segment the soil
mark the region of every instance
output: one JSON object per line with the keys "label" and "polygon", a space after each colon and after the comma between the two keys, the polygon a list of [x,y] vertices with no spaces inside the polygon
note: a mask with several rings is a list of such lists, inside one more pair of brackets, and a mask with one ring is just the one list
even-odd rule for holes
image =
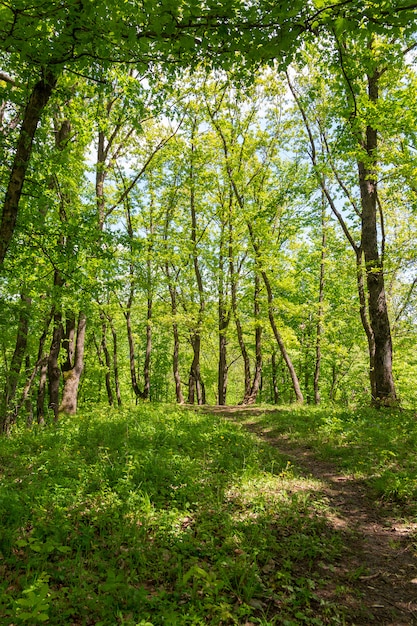
{"label": "soil", "polygon": [[312,450],[292,443],[283,436],[274,436],[255,421],[250,421],[250,416],[262,413],[255,407],[210,407],[210,411],[240,422],[247,428],[276,448],[306,475],[319,480],[330,509],[329,519],[334,528],[342,534],[344,546],[342,558],[331,567],[331,576],[327,575],[328,584],[320,592],[322,598],[342,604],[345,609],[346,624],[361,626],[373,624],[384,626],[406,626],[417,625],[417,563],[416,540],[417,525],[415,516],[410,518],[410,511],[401,508],[395,503],[378,500],[364,481],[344,474],[333,464],[316,458]]}

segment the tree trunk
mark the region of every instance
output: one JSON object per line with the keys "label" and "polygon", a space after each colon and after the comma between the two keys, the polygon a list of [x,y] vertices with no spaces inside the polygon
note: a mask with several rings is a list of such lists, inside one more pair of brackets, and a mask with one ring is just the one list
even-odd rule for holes
{"label": "tree trunk", "polygon": [[265,272],[261,271],[262,275],[267,290],[268,298],[268,315],[271,327],[276,340],[280,349],[281,354],[290,374],[293,388],[297,402],[301,404],[305,401],[302,394],[298,378],[291,360],[285,348],[284,343],[276,325],[274,316],[272,291],[269,280]]}
{"label": "tree trunk", "polygon": [[172,326],[174,342],[172,365],[175,385],[176,397],[177,404],[184,404],[184,399],[182,391],[181,380],[179,366],[179,351],[180,345],[178,327],[176,320],[177,314],[177,294],[175,286],[172,284],[170,268],[168,262],[165,263],[165,272],[167,277],[171,303],[171,310],[173,318]]}
{"label": "tree trunk", "polygon": [[152,312],[153,304],[151,287],[150,284],[148,289],[147,306],[146,336],[146,344],[144,364],[143,374],[144,376],[144,387],[141,396],[144,399],[148,399],[150,396],[151,383],[150,380],[150,368],[152,349]]}
{"label": "tree trunk", "polygon": [[255,279],[254,302],[254,315],[256,327],[255,330],[255,369],[253,381],[250,390],[249,394],[244,397],[243,404],[250,405],[255,403],[260,389],[262,377],[262,329],[260,317],[260,305],[259,301],[260,291],[260,278],[258,272],[255,272]]}
{"label": "tree trunk", "polygon": [[[368,294],[368,307],[375,348],[374,363],[374,372],[375,390],[372,399],[372,403],[377,406],[388,406],[396,403],[397,399],[392,372],[392,341],[384,283],[383,256],[379,254],[377,225],[377,178],[376,174],[377,130],[368,125],[366,131],[366,139],[364,147],[368,157],[368,162],[358,162],[358,170],[362,212],[362,230],[361,245],[364,254]],[[372,76],[368,76],[368,95],[371,103],[376,103],[378,99],[378,85],[379,75],[375,72]],[[384,231],[382,223],[382,249],[384,249]]]}
{"label": "tree trunk", "polygon": [[112,318],[107,314],[106,316],[109,322],[112,334],[113,342],[113,368],[115,385],[115,389],[118,407],[122,406],[122,402],[120,389],[120,385],[118,363],[118,346],[116,329],[115,329]]}
{"label": "tree trunk", "polygon": [[278,371],[276,359],[276,354],[274,350],[271,357],[272,382],[273,390],[273,403],[278,405],[279,401],[279,394],[277,378],[278,376]]}
{"label": "tree trunk", "polygon": [[129,363],[130,369],[131,385],[137,399],[141,396],[140,391],[137,379],[136,371],[135,354],[135,350],[134,341],[131,322],[131,311],[129,305],[127,309],[124,313],[126,324],[127,333],[129,350]]}
{"label": "tree trunk", "polygon": [[[268,309],[268,316],[273,333],[279,347],[282,356],[290,375],[295,396],[297,402],[302,404],[304,401],[299,382],[294,366],[287,352],[282,338],[275,321],[273,297],[271,285],[269,279],[265,270],[260,269],[260,273],[262,277],[267,293]],[[255,254],[255,260],[258,265],[259,263],[259,248],[255,238],[252,226],[248,221],[247,223],[248,228]]]}
{"label": "tree trunk", "polygon": [[206,400],[205,395],[205,387],[201,377],[200,364],[201,342],[201,330],[205,306],[205,300],[202,277],[199,263],[197,247],[197,216],[195,202],[195,183],[194,160],[195,151],[194,138],[194,134],[196,127],[196,122],[194,119],[191,141],[191,159],[189,179],[190,181],[190,205],[191,227],[192,258],[198,293],[199,301],[199,306],[195,328],[191,335],[191,342],[193,350],[193,360],[190,368],[189,381],[189,403],[194,403],[194,390],[197,396],[197,401],[198,405],[205,404]]}
{"label": "tree trunk", "polygon": [[[55,422],[58,418],[60,381],[61,372],[58,360],[61,347],[61,343],[64,333],[62,323],[62,316],[61,305],[60,301],[58,305],[54,305],[53,324],[53,331],[50,351],[47,362],[47,368],[49,388],[49,407],[53,410]],[[60,273],[56,269],[54,276],[54,287],[60,290],[64,283],[64,281]]]}
{"label": "tree trunk", "polygon": [[222,406],[226,404],[227,386],[228,375],[227,356],[227,338],[225,334],[225,328],[222,328],[222,324],[219,319],[219,350],[218,373],[218,404]]}
{"label": "tree trunk", "polygon": [[0,226],[0,267],[2,266],[13,235],[16,223],[21,195],[32,150],[34,136],[43,111],[51,96],[58,78],[48,69],[44,75],[34,86],[24,113],[20,133],[17,144],[16,151],[5,196]]}
{"label": "tree trunk", "polygon": [[48,368],[48,359],[46,356],[41,363],[40,368],[39,383],[37,399],[37,423],[42,426],[45,422],[45,399],[47,382]]}
{"label": "tree trunk", "polygon": [[321,225],[322,232],[321,237],[321,254],[320,263],[319,286],[316,332],[315,359],[315,363],[313,383],[314,393],[314,401],[317,406],[320,402],[320,384],[319,386],[321,363],[321,341],[323,329],[323,309],[324,297],[325,275],[326,246],[327,242],[326,231],[326,222],[325,199],[324,193],[322,191],[322,202]]}
{"label": "tree trunk", "polygon": [[[101,339],[99,345],[94,334],[94,340],[96,347],[97,354],[100,365],[105,369],[105,385],[109,406],[113,406],[114,402],[113,393],[111,383],[111,359],[107,344],[107,326],[104,313],[101,310],[100,317],[102,321],[101,330]],[[105,356],[103,361],[102,353]]]}
{"label": "tree trunk", "polygon": [[[43,351],[48,331],[53,315],[53,308],[45,323],[44,330],[40,338],[37,359],[30,375],[27,379],[20,399],[14,409],[14,419],[16,419],[20,410],[25,403],[28,408],[28,403],[30,402],[30,398],[29,394],[36,376],[39,371],[42,367],[44,368],[45,376],[44,386],[46,382],[46,359],[44,356]],[[45,393],[43,393],[43,408],[44,406],[44,401]],[[29,371],[28,366],[26,371]]]}
{"label": "tree trunk", "polygon": [[59,408],[59,412],[71,415],[75,414],[77,409],[78,393],[79,384],[84,365],[84,350],[86,326],[86,317],[84,313],[80,311],[78,318],[75,347],[73,354],[73,361],[71,364],[71,368],[64,371],[64,385],[61,404]]}
{"label": "tree trunk", "polygon": [[368,316],[367,298],[366,297],[364,281],[363,256],[363,252],[360,246],[356,251],[357,286],[360,306],[360,318],[367,338],[369,359],[369,375],[371,390],[371,397],[376,398],[376,388],[375,369],[374,365],[375,361],[375,345],[374,334]]}
{"label": "tree trunk", "polygon": [[173,358],[173,364],[172,362],[176,394],[176,400],[178,404],[184,404],[184,398],[182,393],[180,373],[179,370],[179,340],[178,327],[175,321],[172,326],[173,330],[174,341]]}
{"label": "tree trunk", "polygon": [[193,404],[196,398],[198,406],[206,403],[205,388],[204,384],[201,378],[200,365],[201,339],[200,334],[197,333],[191,336],[191,342],[193,350],[193,358],[190,369],[189,378],[189,390],[188,403]]}
{"label": "tree trunk", "polygon": [[1,419],[1,431],[5,433],[9,431],[10,427],[17,417],[12,405],[14,401],[20,374],[27,346],[29,326],[29,312],[32,302],[31,298],[23,293],[21,295],[21,307],[18,324],[15,347],[6,381],[2,404],[3,408]]}
{"label": "tree trunk", "polygon": [[244,399],[250,395],[251,383],[250,360],[247,351],[244,339],[243,332],[238,312],[237,297],[237,273],[235,265],[234,252],[234,244],[232,220],[229,218],[229,268],[232,312],[235,323],[236,331],[239,345],[243,361],[244,375]]}
{"label": "tree trunk", "polygon": [[228,375],[227,354],[227,331],[230,320],[230,311],[228,311],[226,306],[227,298],[225,291],[224,260],[224,237],[225,225],[223,220],[221,226],[218,274],[218,340],[219,346],[218,369],[218,404],[222,406],[226,404]]}

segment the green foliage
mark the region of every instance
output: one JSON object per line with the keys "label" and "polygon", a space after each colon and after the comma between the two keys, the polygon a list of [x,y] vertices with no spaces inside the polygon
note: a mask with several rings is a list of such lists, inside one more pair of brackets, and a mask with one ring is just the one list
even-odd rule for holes
{"label": "green foliage", "polygon": [[[51,594],[48,583],[50,577],[45,572],[41,572],[34,583],[22,591],[23,597],[15,601],[16,613],[16,617],[19,622],[33,624],[43,623],[49,621],[48,610],[49,612]],[[18,541],[17,546],[23,547]]]}
{"label": "green foliage", "polygon": [[338,624],[340,610],[330,603],[322,616],[318,591],[326,584],[317,562],[338,557],[342,538],[329,526],[325,505],[312,482],[301,478],[287,460],[240,428],[210,414],[167,407],[134,409],[103,415],[98,411],[60,422],[58,426],[18,433],[0,441],[0,490],[2,538],[1,548],[0,619],[29,624],[46,622],[52,625],[91,621],[108,626],[116,624],[238,624],[248,621],[273,625],[284,618],[289,623]]}
{"label": "green foliage", "polygon": [[334,460],[349,474],[367,481],[374,490],[377,497],[382,497],[407,504],[413,509],[413,503],[417,495],[417,460],[412,452],[417,442],[417,424],[415,410],[378,410],[360,406],[350,410],[331,406],[325,408],[283,409],[271,414],[267,413],[258,420],[260,425],[272,427],[272,433],[285,435],[292,441],[308,443],[321,458]]}

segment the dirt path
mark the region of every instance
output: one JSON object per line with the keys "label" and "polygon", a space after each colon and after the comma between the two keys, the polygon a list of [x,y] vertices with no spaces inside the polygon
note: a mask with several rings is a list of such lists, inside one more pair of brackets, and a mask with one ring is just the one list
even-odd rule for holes
{"label": "dirt path", "polygon": [[[235,421],[244,422],[244,426],[276,448],[304,473],[320,481],[331,512],[328,518],[334,527],[342,533],[345,547],[343,557],[332,572],[328,588],[323,593],[323,597],[335,601],[335,591],[340,604],[340,588],[346,590],[342,603],[347,608],[347,624],[362,626],[373,624],[384,626],[404,626],[417,625],[417,564],[415,540],[417,525],[402,521],[399,510],[387,503],[375,500],[364,482],[342,474],[333,464],[316,459],[311,449],[294,445],[283,437],[273,436],[254,421],[250,421],[250,409],[219,407],[211,410]],[[252,409],[252,414],[256,414],[256,409]]]}

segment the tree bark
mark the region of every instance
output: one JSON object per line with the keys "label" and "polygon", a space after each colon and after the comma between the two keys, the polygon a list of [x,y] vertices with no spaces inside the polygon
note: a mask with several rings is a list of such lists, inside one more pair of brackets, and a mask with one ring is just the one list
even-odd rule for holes
{"label": "tree bark", "polygon": [[201,343],[201,330],[205,306],[205,298],[202,278],[198,256],[197,245],[197,216],[195,202],[195,178],[194,163],[195,151],[194,136],[196,125],[195,119],[192,130],[191,145],[191,158],[189,179],[190,181],[190,205],[191,227],[192,258],[197,287],[199,302],[199,307],[194,330],[192,331],[190,339],[193,350],[193,358],[190,369],[189,378],[189,391],[188,402],[194,404],[196,393],[198,406],[206,403],[205,392],[205,387],[201,377],[200,365]]}
{"label": "tree bark", "polygon": [[262,378],[262,327],[260,317],[260,304],[259,300],[260,292],[260,278],[257,271],[255,275],[254,304],[254,317],[256,326],[255,331],[255,368],[253,381],[249,393],[244,397],[243,404],[248,405],[254,404],[256,401],[260,387]]}
{"label": "tree bark", "polygon": [[12,239],[16,224],[20,200],[32,151],[34,136],[43,111],[51,96],[58,78],[48,69],[39,81],[34,85],[25,110],[16,149],[15,156],[6,190],[0,226],[0,268],[1,268]]}
{"label": "tree bark", "polygon": [[48,359],[46,356],[41,363],[40,366],[39,384],[38,389],[36,413],[37,415],[37,423],[42,426],[45,422],[45,401],[47,381],[48,369]]}
{"label": "tree bark", "polygon": [[313,383],[314,393],[314,401],[317,406],[320,402],[320,387],[319,383],[320,379],[321,359],[321,341],[323,329],[323,309],[324,297],[325,275],[326,243],[327,245],[325,198],[323,191],[322,194],[321,223],[322,234],[321,232],[321,252],[320,263],[319,286],[316,332],[315,359],[315,363]]}
{"label": "tree bark", "polygon": [[9,432],[10,428],[17,416],[12,405],[15,399],[17,387],[22,366],[27,346],[29,326],[29,312],[32,302],[31,298],[22,292],[21,297],[21,307],[19,316],[17,332],[14,352],[12,357],[9,371],[7,375],[3,397],[3,408],[0,425],[3,433]]}
{"label": "tree bark", "polygon": [[[44,330],[40,338],[37,359],[30,375],[27,379],[19,401],[14,408],[14,420],[16,420],[20,410],[25,403],[28,408],[29,403],[31,403],[29,394],[36,376],[41,368],[46,368],[47,361],[43,353],[44,346],[53,314],[53,308],[45,323]],[[46,380],[46,369],[45,370],[45,382]],[[43,394],[43,399],[44,401],[45,394]],[[29,371],[29,367],[27,367],[27,371]],[[32,413],[32,406],[31,411]]]}
{"label": "tree bark", "polygon": [[118,363],[118,345],[116,329],[115,329],[112,318],[109,314],[106,314],[111,330],[113,342],[113,367],[115,387],[116,396],[118,407],[122,406],[122,402],[120,388],[119,372]]}
{"label": "tree bark", "polygon": [[271,358],[272,383],[273,393],[273,403],[278,405],[279,401],[279,392],[277,379],[278,373],[278,371],[276,359],[276,353],[274,349]]}
{"label": "tree bark", "polygon": [[127,333],[129,350],[129,365],[130,369],[131,385],[136,398],[139,398],[141,395],[137,379],[136,371],[134,337],[133,336],[131,320],[131,311],[129,303],[127,309],[124,313],[126,324]]}
{"label": "tree bark", "polygon": [[224,257],[224,239],[225,225],[223,219],[221,225],[220,242],[218,276],[218,342],[219,346],[218,369],[218,404],[222,406],[226,404],[228,375],[227,354],[227,331],[230,320],[230,311],[227,306],[227,296],[225,292]]}
{"label": "tree bark", "polygon": [[238,342],[243,361],[244,377],[244,391],[243,396],[244,398],[250,395],[251,383],[250,361],[244,339],[243,331],[238,312],[237,293],[237,280],[238,274],[235,262],[234,251],[234,247],[233,226],[231,218],[229,220],[229,268],[231,299],[231,306],[233,317],[235,324]]}
{"label": "tree bark", "polygon": [[[383,256],[379,252],[377,225],[378,221],[377,202],[377,187],[376,166],[378,138],[376,129],[368,125],[366,129],[365,148],[368,160],[358,162],[358,171],[362,212],[362,223],[361,246],[364,254],[368,295],[368,308],[375,349],[373,368],[375,385],[372,403],[377,406],[389,406],[398,402],[394,384],[392,369],[392,344],[390,324],[384,284]],[[371,102],[376,103],[378,99],[378,87],[379,75],[375,71],[373,75],[368,75],[368,95]],[[382,241],[382,250],[385,245]],[[384,233],[382,227],[382,238]]]}
{"label": "tree bark", "polygon": [[176,321],[177,315],[177,294],[175,286],[172,282],[171,273],[167,260],[165,263],[165,273],[167,277],[171,303],[171,310],[173,319],[172,326],[174,342],[172,362],[172,368],[175,385],[176,397],[177,404],[184,404],[184,397],[182,391],[181,379],[179,367],[179,353],[180,345],[178,329],[178,325]]}
{"label": "tree bark", "polygon": [[73,360],[71,364],[71,368],[64,371],[64,386],[62,396],[62,400],[59,408],[59,412],[71,415],[75,415],[77,408],[79,384],[84,366],[84,352],[86,325],[87,317],[82,311],[78,316],[78,322],[77,326],[75,348],[73,354]]}
{"label": "tree bark", "polygon": [[[105,372],[105,385],[109,406],[113,406],[114,402],[111,380],[111,359],[107,344],[107,326],[104,313],[101,310],[100,315],[100,319],[102,320],[101,331],[101,339],[99,344],[94,336],[94,342],[95,342],[98,359]],[[105,356],[103,361],[102,353]]]}
{"label": "tree bark", "polygon": [[61,290],[64,284],[64,280],[59,270],[55,270],[54,275],[54,291],[56,291],[58,296],[58,302],[53,305],[53,328],[51,345],[47,361],[48,387],[49,393],[49,401],[48,406],[53,410],[54,416],[54,420],[57,421],[58,417],[61,370],[58,362],[61,346],[61,342],[64,335],[62,320]]}

